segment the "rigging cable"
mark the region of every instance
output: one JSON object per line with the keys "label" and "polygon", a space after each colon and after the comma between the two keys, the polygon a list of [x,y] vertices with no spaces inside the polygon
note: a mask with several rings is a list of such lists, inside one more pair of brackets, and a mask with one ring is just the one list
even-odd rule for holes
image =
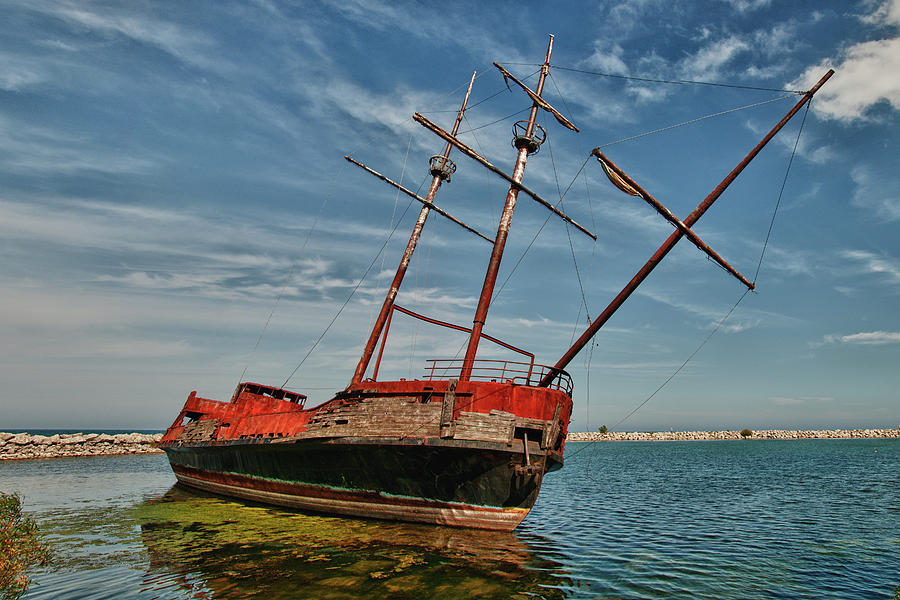
{"label": "rigging cable", "polygon": [[763,91],[784,92],[788,92],[792,94],[805,94],[805,91],[791,90],[753,86],[691,80],[667,80],[648,78],[630,76],[583,70],[555,65],[551,65],[556,69],[591,75],[653,83],[659,83],[683,85],[701,85],[717,87]]}
{"label": "rigging cable", "polygon": [[[323,339],[355,294],[364,281],[381,254],[386,248],[391,239],[393,234],[399,226],[412,203],[412,198],[410,200],[397,222],[390,231],[382,247],[372,260],[369,265],[344,302],[324,330],[291,373],[287,378],[282,386],[285,387],[290,380],[305,362]],[[415,192],[418,193],[424,183],[424,179]]]}
{"label": "rigging cable", "polygon": [[[298,264],[294,262],[285,281],[276,298],[272,308],[269,313],[262,329],[249,355],[246,363],[239,378],[238,384],[243,380],[246,373],[261,342],[277,308],[289,284],[292,279]],[[299,253],[300,255],[304,251],[311,237],[312,233],[316,228],[326,205],[330,199],[334,196],[336,187],[333,184],[339,179],[342,174],[346,164],[342,163],[330,187],[332,191],[326,195],[314,219],[313,223],[307,232],[307,234]],[[436,104],[445,100],[457,92],[468,84],[468,82],[464,82],[446,94],[439,100],[434,103]],[[403,167],[403,173],[405,170],[411,145],[412,135],[412,131],[410,135],[405,159]],[[308,357],[308,353],[290,376],[285,382],[285,386],[296,371]],[[486,101],[503,92],[502,88],[500,91],[480,101],[476,105]],[[393,216],[396,215],[397,201],[399,198],[399,190],[395,199],[394,212],[392,216],[393,223]],[[373,141],[377,136],[372,136],[367,140],[365,145],[371,145]],[[484,74],[490,72],[486,67],[480,74],[476,76],[476,80]],[[326,330],[313,346],[314,349],[324,336]],[[362,282],[361,280],[354,289],[354,293]],[[390,232],[396,231],[396,225]],[[401,182],[402,180],[402,172],[401,174]],[[343,307],[339,310],[343,311]],[[390,239],[390,234],[388,240]],[[369,268],[371,269],[371,264]]]}
{"label": "rigging cable", "polygon": [[[589,310],[585,292],[577,262],[569,224],[564,221],[566,231],[570,250],[578,283],[585,312],[589,320]],[[561,195],[558,203],[562,208],[565,213],[563,202],[562,193],[559,184],[559,179],[556,167],[552,148],[552,144],[548,136],[547,141],[552,167],[557,188],[557,193]]]}
{"label": "rigging cable", "polygon": [[[649,135],[662,132],[679,127],[695,123],[705,119],[755,107],[773,102],[779,101],[792,96],[788,95],[740,107],[735,108],[704,116],[681,123],[672,125],[603,144],[597,147],[602,148],[612,145],[632,140]],[[500,288],[501,291],[523,259],[525,254],[529,251],[537,236],[542,230],[544,225],[549,221],[549,216],[528,246],[527,246],[506,278]],[[590,154],[563,193],[563,198],[577,179],[591,157]],[[499,290],[495,295],[499,295]]]}
{"label": "rigging cable", "polygon": [[785,175],[773,213],[761,253],[759,261],[753,279],[755,285],[772,231],[777,213],[779,208],[790,171],[792,163],[798,147],[801,135],[813,98],[807,103],[804,114],[786,171]]}
{"label": "rigging cable", "polygon": [[[501,94],[505,91],[510,91],[508,87],[501,89],[494,93],[484,98],[473,104],[467,106],[466,110],[472,109],[483,103],[488,101]],[[458,113],[459,109],[435,110],[430,110],[426,108],[420,111],[423,114],[454,113]],[[479,74],[476,76],[476,80],[486,74],[492,72],[488,66],[483,69],[479,70]],[[446,96],[439,101],[443,101],[447,97],[466,86],[467,81],[456,88]],[[532,77],[540,71],[540,68],[522,79],[526,80]],[[435,106],[438,102],[436,102],[429,106]]]}
{"label": "rigging cable", "polygon": [[[589,309],[588,304],[576,258],[570,230],[569,222],[564,221],[569,244],[578,281],[584,305],[585,313],[588,322],[590,322]],[[564,213],[563,197],[560,189],[558,176],[550,137],[548,136],[547,140],[551,161],[553,168],[555,181],[557,188],[557,192],[560,196],[559,202]],[[548,69],[548,76],[562,102],[567,114],[573,114],[553,76]],[[576,132],[576,139],[581,141],[581,132]],[[593,241],[592,248],[596,250],[596,240]],[[572,186],[571,182],[566,191]]]}
{"label": "rigging cable", "polygon": [[[585,359],[586,385],[585,394],[587,399],[585,403],[586,423],[590,424],[590,411],[591,385],[590,372],[595,344],[591,344]],[[552,71],[548,71],[549,78],[562,102],[567,114],[574,114],[567,102],[557,83]],[[596,223],[593,212],[590,194],[589,177],[584,173],[585,192],[591,217],[592,228],[596,230]],[[586,276],[590,276],[597,249],[597,241],[594,240]],[[573,329],[570,344],[574,341],[581,314],[581,305],[573,325]],[[582,294],[584,305],[586,322],[589,326],[591,322],[587,301],[582,287]],[[571,239],[568,223],[566,223],[566,229],[573,255],[573,259],[579,279],[579,284],[581,287],[581,280],[578,271]],[[579,141],[582,135],[578,132]],[[551,161],[553,155],[551,145]],[[574,183],[574,179],[570,186]]]}
{"label": "rigging cable", "polygon": [[[710,333],[681,365],[649,396],[629,413],[612,426],[613,430],[633,415],[646,404],[682,370],[687,364],[703,347],[709,340],[721,327],[751,290],[747,288],[738,300]],[[795,154],[797,150],[806,118],[808,114],[811,102],[808,101],[788,164],[776,203],[753,280],[755,285],[762,264],[767,246],[784,192]]]}
{"label": "rigging cable", "polygon": [[[409,133],[408,144],[403,165],[399,180],[401,184],[403,181],[410,151],[412,138],[412,132]],[[398,188],[396,193],[394,206],[390,222],[389,229],[394,226],[394,221],[399,203],[400,189]],[[384,266],[386,258],[386,253],[381,253],[381,262],[379,275],[376,280],[379,288],[382,287],[382,275],[384,272]],[[374,312],[378,304],[373,303],[370,310],[369,321],[369,328],[371,328],[373,321]]]}
{"label": "rigging cable", "polygon": [[653,134],[659,133],[698,122],[702,120],[727,114],[783,100],[788,98],[792,98],[794,94],[787,95],[778,97],[748,105],[743,106],[703,116],[680,123],[653,130],[600,145],[598,148],[603,148]]}
{"label": "rigging cable", "polygon": [[[294,261],[289,272],[288,276],[278,294],[262,329],[250,354],[239,378],[238,385],[242,382],[256,351],[259,346],[282,297],[292,279],[297,266],[297,261]],[[312,232],[316,227],[326,205],[330,199],[334,196],[336,188],[334,184],[340,177],[346,165],[342,164],[339,168],[336,176],[332,181],[331,192],[325,196],[321,205],[310,227],[307,231],[306,237],[297,255],[302,255],[311,237]]]}
{"label": "rigging cable", "polygon": [[720,328],[750,291],[749,287],[743,293],[737,301],[706,337],[690,355],[684,361],[658,388],[628,414],[613,425],[613,430],[632,416],[645,405],[676,376],[705,345]]}

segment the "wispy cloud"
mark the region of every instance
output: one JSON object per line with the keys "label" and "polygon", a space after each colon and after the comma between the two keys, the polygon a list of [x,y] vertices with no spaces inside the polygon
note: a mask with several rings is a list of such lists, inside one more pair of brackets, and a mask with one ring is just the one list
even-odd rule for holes
{"label": "wispy cloud", "polygon": [[697,317],[701,320],[703,329],[711,329],[721,324],[719,331],[726,333],[736,333],[755,328],[764,323],[784,322],[784,317],[778,317],[770,314],[765,320],[761,315],[744,310],[739,314],[733,314],[723,324],[722,319],[729,312],[727,308],[716,308],[691,302],[681,301],[669,295],[660,294],[647,289],[642,289],[637,293]]}
{"label": "wispy cloud", "polygon": [[796,406],[808,404],[829,403],[834,401],[834,397],[770,397],[768,401],[779,406]]}
{"label": "wispy cloud", "polygon": [[158,157],[110,147],[87,135],[79,135],[62,132],[49,128],[6,118],[0,116],[0,144],[4,151],[0,158],[0,168],[12,173],[97,173],[118,174],[141,173],[151,170],[164,160]]}
{"label": "wispy cloud", "polygon": [[42,65],[36,61],[0,51],[0,59],[4,63],[4,67],[0,73],[0,90],[11,92],[18,92],[31,87],[47,79],[48,75]]}
{"label": "wispy cloud", "polygon": [[107,6],[101,7],[91,7],[81,3],[66,3],[33,2],[28,5],[32,10],[46,13],[69,23],[88,28],[95,31],[122,36],[136,42],[149,45],[159,49],[187,64],[196,64],[208,69],[213,68],[219,69],[224,63],[214,51],[215,44],[212,38],[200,31],[187,29],[174,23],[135,11],[128,12],[133,6],[128,9],[117,9]]}
{"label": "wispy cloud", "polygon": [[853,167],[850,172],[851,178],[856,187],[853,193],[853,204],[861,208],[871,211],[882,220],[889,222],[897,221],[900,217],[900,188],[895,178],[890,177],[890,172],[878,172],[876,167],[865,164],[860,164]]}
{"label": "wispy cloud", "polygon": [[892,285],[900,284],[900,261],[888,256],[880,255],[868,251],[858,250],[847,250],[839,253],[839,256],[853,263],[853,272],[866,274],[875,276],[882,282]]}
{"label": "wispy cloud", "polygon": [[771,4],[771,0],[722,0],[726,3],[732,6],[736,10],[743,13],[755,11],[767,7]]}
{"label": "wispy cloud", "polygon": [[832,334],[824,336],[824,342],[832,344],[871,345],[883,345],[900,343],[900,332],[875,331],[844,335]]}
{"label": "wispy cloud", "polygon": [[735,34],[730,36],[708,43],[691,55],[679,62],[678,69],[682,76],[688,79],[703,80],[714,80],[720,78],[722,69],[732,61],[740,54],[750,49],[748,42]]}

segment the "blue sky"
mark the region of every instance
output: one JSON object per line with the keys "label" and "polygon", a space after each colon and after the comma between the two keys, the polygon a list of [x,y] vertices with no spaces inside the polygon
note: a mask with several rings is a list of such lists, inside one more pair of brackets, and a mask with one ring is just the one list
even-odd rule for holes
{"label": "blue sky", "polygon": [[[551,32],[557,37],[545,97],[582,129],[575,135],[542,114],[550,140],[528,163],[524,182],[553,202],[574,181],[561,206],[600,235],[596,244],[522,195],[499,278],[508,282],[493,303],[485,331],[554,364],[589,316],[596,316],[672,230],[650,207],[610,186],[595,160],[581,165],[596,145],[682,219],[797,100],[781,92],[684,84],[670,85],[596,75],[717,82],[780,90],[806,89],[831,66],[838,72],[817,97],[806,121],[760,272],[757,293],[750,294],[682,371],[619,429],[899,426],[900,373],[900,179],[897,172],[900,96],[900,2],[650,1],[614,3],[505,3],[243,2],[199,3],[9,1],[0,6],[0,242],[0,334],[2,338],[0,427],[157,428],[167,426],[191,389],[207,397],[226,399],[246,367],[246,379],[281,385],[349,296],[351,302],[288,384],[319,402],[346,385],[419,208],[342,159],[348,153],[415,190],[427,179],[426,159],[443,145],[409,117],[417,110],[448,129],[473,69],[479,71],[460,137],[509,172],[514,160],[509,129],[528,104],[519,90],[507,91],[494,59],[533,85]],[[740,285],[684,240],[569,367],[575,381],[574,430],[613,425],[654,392],[698,347],[743,293]],[[693,229],[747,277],[753,277],[801,122],[797,117]],[[398,303],[442,320],[470,325],[490,248],[477,238],[432,214]],[[445,209],[492,236],[507,188],[501,180],[455,152],[459,170],[437,199]],[[454,357],[465,339],[398,316],[394,321],[382,377],[417,377],[428,358]],[[624,142],[617,140],[755,103],[760,105]],[[350,295],[399,220],[397,230],[354,294]],[[484,344],[480,357],[509,356]]]}

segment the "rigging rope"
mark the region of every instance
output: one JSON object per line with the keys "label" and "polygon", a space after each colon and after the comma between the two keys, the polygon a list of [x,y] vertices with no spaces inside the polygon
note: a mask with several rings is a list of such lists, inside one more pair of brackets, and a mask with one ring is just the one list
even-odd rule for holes
{"label": "rigging rope", "polygon": [[[644,406],[676,376],[681,372],[684,368],[718,331],[736,309],[751,290],[747,289],[698,346],[670,376],[651,394],[628,414],[613,425],[612,429],[616,428],[636,413]],[[682,123],[659,129],[602,145],[603,147],[661,132],[700,121],[705,119],[759,106],[788,98],[799,92],[793,92],[789,95],[744,106],[701,117]],[[754,278],[755,284],[765,252],[785,186],[792,162],[798,146],[800,137],[809,109],[810,101],[807,106],[793,150],[769,228]],[[492,298],[492,304],[503,290],[518,267],[550,219],[549,215],[518,259],[514,266]],[[576,173],[564,192],[560,193],[559,181],[551,144],[548,146],[555,180],[560,198],[555,206],[561,205],[566,194],[582,172],[592,155],[588,156]],[[679,81],[656,81],[660,83],[690,83],[772,91],[789,91],[787,90],[774,90],[767,88],[754,88],[747,86],[738,86],[701,82]],[[590,323],[585,295],[575,257],[570,234],[569,237],[570,248],[573,254],[573,258],[587,318]],[[589,391],[590,373],[590,366],[595,344],[590,344],[587,360],[588,386]],[[569,458],[573,457],[594,445],[595,443],[590,443],[570,454]],[[497,121],[468,130],[470,132],[496,123],[511,117],[506,117]],[[555,82],[551,76],[558,93],[565,104],[565,100]],[[405,435],[410,435],[425,426],[421,425]],[[587,407],[587,417],[589,423],[589,401]],[[562,67],[555,67],[567,70],[576,70]],[[566,230],[569,235],[569,228],[567,223]],[[653,80],[641,79],[648,82]],[[629,79],[639,79],[641,78],[625,78]]]}
{"label": "rigging rope", "polygon": [[[294,274],[298,263],[295,261],[292,265],[289,274],[277,296],[270,312],[243,369],[238,381],[238,385],[243,381],[247,370],[260,344],[281,299]],[[308,230],[306,237],[298,253],[298,256],[303,254],[313,231],[316,227],[326,205],[331,198],[335,193],[336,188],[334,184],[340,177],[346,165],[342,164],[338,170],[337,176],[332,181],[331,187],[331,192],[325,196],[312,224]]]}
{"label": "rigging rope", "polygon": [[771,103],[794,97],[792,94],[775,98],[707,115],[703,116],[680,123],[653,130],[600,145],[598,148],[602,148],[654,134],[664,132],[676,128],[692,124],[707,119]]}
{"label": "rigging rope", "polygon": [[[353,297],[366,278],[368,274],[386,248],[393,234],[399,226],[413,201],[411,198],[397,222],[390,231],[382,247],[372,260],[361,277],[337,312],[306,354],[300,362],[286,379],[282,386],[284,388],[309,357],[325,336]],[[416,194],[424,184],[425,178],[416,190]]]}
{"label": "rigging rope", "polygon": [[[408,144],[399,180],[401,184],[403,181],[410,151],[412,138],[412,133],[411,131],[408,140]],[[389,227],[393,227],[399,202],[399,198],[401,193],[399,187],[396,192],[394,206]],[[384,273],[384,266],[386,258],[386,253],[381,253],[381,259],[380,272],[377,281],[378,286],[382,287],[382,279],[380,275]],[[375,310],[376,310],[377,304],[373,303],[370,310],[369,321],[369,326],[371,327]]]}
{"label": "rigging rope", "polygon": [[614,424],[612,428],[614,429],[632,416],[645,405],[676,376],[705,345],[720,328],[750,291],[749,287],[743,293],[737,301],[700,344],[676,370],[650,395],[627,415]]}
{"label": "rigging rope", "polygon": [[[504,87],[479,101],[467,106],[466,110],[472,109],[483,103],[488,101],[501,94],[504,92],[510,91],[508,87]],[[449,110],[432,110],[424,109],[420,111],[423,114],[454,113],[458,113],[458,109]],[[476,76],[476,80],[485,74],[491,72],[490,68],[486,66],[486,69],[482,71]],[[540,68],[527,76],[522,79],[526,80],[540,72]],[[450,94],[454,93],[464,86],[461,85]],[[432,106],[437,105],[437,102],[431,105]]]}
{"label": "rigging rope", "polygon": [[[649,396],[629,413],[613,425],[613,430],[632,416],[645,405],[683,369],[687,364],[705,345],[709,340],[721,327],[751,290],[747,289],[711,332],[681,365]],[[783,195],[794,158],[796,154],[805,122],[811,105],[811,98],[806,107],[791,154],[783,181],[781,186],[765,240],[752,282],[756,283],[764,257],[765,253]]]}
{"label": "rigging rope", "polygon": [[757,279],[773,227],[790,171],[792,163],[798,147],[801,135],[813,98],[807,103],[804,114],[792,152],[786,171],[767,233],[753,280],[754,285]]}
{"label": "rigging rope", "polygon": [[556,69],[585,74],[613,78],[653,83],[673,84],[682,85],[701,85],[708,86],[762,91],[787,92],[794,94],[804,94],[804,91],[743,85],[691,80],[668,80],[638,77],[590,71],[560,66],[556,65],[551,65]]}
{"label": "rigging rope", "polygon": [[[585,292],[577,262],[569,224],[568,222],[564,221],[566,231],[571,255],[572,257],[577,280],[580,290],[582,301],[584,306],[585,312],[589,320],[589,310]],[[552,167],[557,188],[557,192],[560,196],[559,204],[564,213],[565,209],[563,202],[562,194],[559,183],[559,179],[553,152],[552,145],[548,136],[547,141]]]}
{"label": "rigging rope", "polygon": [[506,116],[482,125],[480,125],[458,133],[458,136],[476,131],[480,129],[486,128],[493,125],[512,118],[522,113],[530,111],[530,107],[512,113]]}
{"label": "rigging rope", "polygon": [[[614,430],[632,416],[644,406],[676,376],[693,358],[706,344],[721,327],[751,290],[747,288],[735,303],[700,344],[668,378],[651,394],[624,417],[614,424],[609,430]],[[574,452],[567,457],[569,459],[594,446],[599,441],[592,441]]]}

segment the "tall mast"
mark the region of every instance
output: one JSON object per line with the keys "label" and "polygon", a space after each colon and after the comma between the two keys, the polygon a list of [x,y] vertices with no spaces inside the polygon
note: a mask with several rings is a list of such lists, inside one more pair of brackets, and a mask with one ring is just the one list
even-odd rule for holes
{"label": "tall mast", "polygon": [[[448,160],[452,147],[448,141],[442,154],[431,157],[430,166],[433,179],[425,199],[428,204],[423,205],[394,278],[388,291],[382,307],[353,376],[351,385],[362,381],[378,340],[392,311],[396,297],[414,251],[430,211],[429,204],[433,203],[437,192],[442,182],[448,179],[453,170],[452,162]],[[455,136],[462,121],[476,75],[474,71],[468,88],[454,124],[452,131]]]}
{"label": "tall mast", "polygon": [[[527,123],[524,127],[524,132],[517,132],[516,143],[518,154],[512,177],[514,182],[510,186],[495,238],[494,245],[475,315],[472,329],[460,376],[461,380],[466,381],[471,377],[474,361],[494,289],[519,190],[518,184],[522,181],[528,155],[537,150],[541,141],[535,141],[536,116],[540,103],[535,98]],[[540,98],[548,71],[554,36],[550,35],[546,54],[535,95]]]}

